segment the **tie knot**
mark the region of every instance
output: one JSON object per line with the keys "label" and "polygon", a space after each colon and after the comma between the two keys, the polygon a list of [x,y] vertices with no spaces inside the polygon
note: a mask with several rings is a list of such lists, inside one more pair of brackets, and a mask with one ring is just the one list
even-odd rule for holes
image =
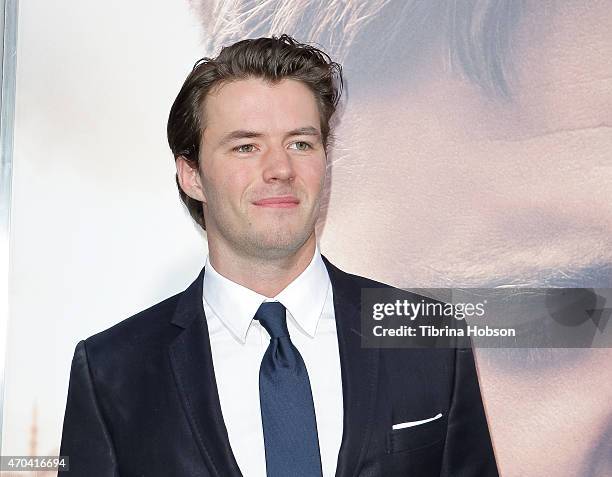
{"label": "tie knot", "polygon": [[286,319],[285,307],[279,302],[263,302],[260,306],[254,318],[259,321],[266,330],[272,339],[289,336]]}

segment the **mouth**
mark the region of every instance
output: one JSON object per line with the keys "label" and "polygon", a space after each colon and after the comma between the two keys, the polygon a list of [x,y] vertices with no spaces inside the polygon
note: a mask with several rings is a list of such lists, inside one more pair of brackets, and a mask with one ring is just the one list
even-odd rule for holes
{"label": "mouth", "polygon": [[271,197],[263,198],[253,202],[252,201],[253,205],[260,207],[277,208],[293,208],[298,206],[300,202],[299,199],[293,196],[288,195],[284,196]]}

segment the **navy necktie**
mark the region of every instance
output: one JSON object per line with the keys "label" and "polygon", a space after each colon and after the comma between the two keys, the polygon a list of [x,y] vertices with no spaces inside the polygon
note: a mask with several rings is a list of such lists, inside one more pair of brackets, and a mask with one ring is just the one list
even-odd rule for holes
{"label": "navy necktie", "polygon": [[263,302],[254,316],[267,331],[272,338],[261,362],[259,379],[260,403],[265,445],[267,477],[309,477],[322,476],[321,464],[313,399],[307,369],[301,356],[290,339],[286,319],[285,307],[280,302]]}

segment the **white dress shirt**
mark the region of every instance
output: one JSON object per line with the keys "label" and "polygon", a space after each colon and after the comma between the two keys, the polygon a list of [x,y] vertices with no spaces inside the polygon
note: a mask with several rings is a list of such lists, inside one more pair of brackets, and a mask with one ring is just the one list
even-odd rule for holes
{"label": "white dress shirt", "polygon": [[313,395],[323,473],[325,477],[334,476],[343,430],[343,408],[340,363],[331,282],[317,246],[309,266],[274,298],[269,299],[220,275],[212,266],[207,258],[203,286],[203,303],[208,326],[214,368],[222,412],[232,450],[243,475],[247,477],[266,477],[264,440],[259,399],[259,367],[270,340],[266,330],[253,317],[263,301],[279,301],[287,309],[287,324],[291,340],[302,356],[308,372]]}

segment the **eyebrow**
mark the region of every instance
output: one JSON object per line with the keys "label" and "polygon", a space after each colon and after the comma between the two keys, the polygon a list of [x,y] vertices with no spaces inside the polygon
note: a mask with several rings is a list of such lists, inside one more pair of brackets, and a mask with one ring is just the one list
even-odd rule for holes
{"label": "eyebrow", "polygon": [[[248,130],[235,130],[224,135],[219,142],[219,146],[221,146],[238,139],[257,138],[265,136],[265,134],[260,132]],[[303,136],[315,136],[320,138],[321,134],[317,128],[310,126],[297,128],[287,132],[284,137]]]}

